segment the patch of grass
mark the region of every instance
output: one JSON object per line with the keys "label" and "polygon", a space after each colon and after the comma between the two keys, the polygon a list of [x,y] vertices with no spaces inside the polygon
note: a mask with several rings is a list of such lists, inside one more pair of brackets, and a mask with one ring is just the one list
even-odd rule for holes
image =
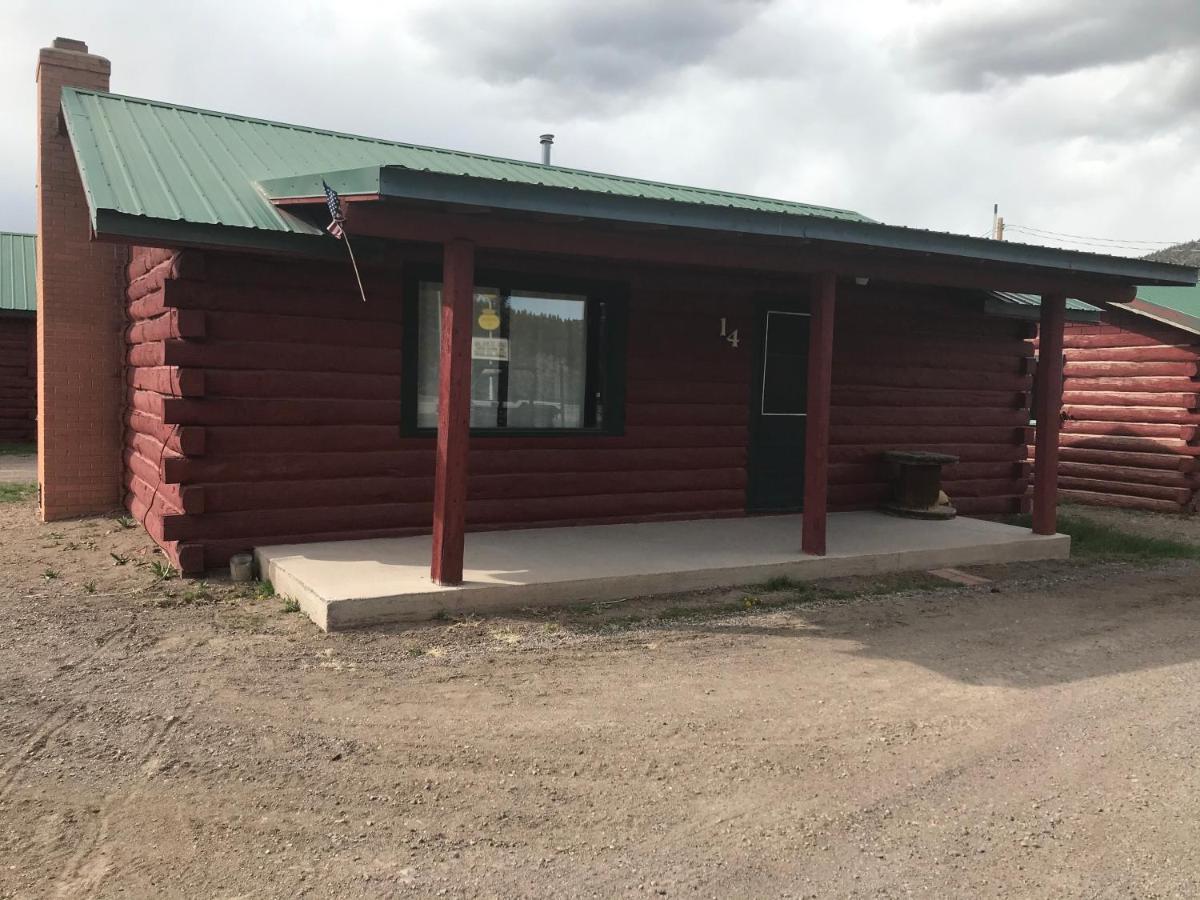
{"label": "patch of grass", "polygon": [[922,572],[875,576],[860,586],[847,587],[779,577],[753,586],[755,593],[747,593],[735,600],[719,603],[676,604],[646,615],[632,615],[591,625],[582,621],[578,627],[617,630],[635,627],[644,623],[659,624],[682,620],[705,620],[755,612],[766,612],[803,607],[819,603],[840,603],[868,597],[873,598],[914,590],[936,590],[953,587],[951,583]]}
{"label": "patch of grass", "polygon": [[[688,617],[704,611],[707,608],[701,606],[691,607],[679,605],[673,605],[657,613],[654,618],[663,621],[670,621]],[[629,617],[636,621],[638,617]]]}
{"label": "patch of grass", "polygon": [[88,581],[83,584],[83,589],[85,593],[90,594],[95,594],[97,590],[97,586],[95,581]]}
{"label": "patch of grass", "polygon": [[42,576],[45,580],[54,580],[59,577],[59,573],[55,570],[51,568],[48,568],[43,571]]}
{"label": "patch of grass", "polygon": [[[1141,535],[1096,522],[1083,516],[1059,515],[1057,527],[1059,532],[1071,536],[1071,556],[1080,560],[1101,561],[1148,562],[1171,559],[1200,559],[1200,545],[1164,538]],[[1031,516],[1024,515],[1017,518],[1016,523],[1028,527],[1031,523]]]}
{"label": "patch of grass", "polygon": [[264,579],[256,582],[254,586],[254,596],[258,599],[269,599],[276,596],[276,592],[271,581]]}
{"label": "patch of grass", "polygon": [[300,610],[300,604],[295,599],[285,598],[282,610],[285,613],[298,613]]}
{"label": "patch of grass", "polygon": [[114,521],[123,528],[130,529],[136,527],[137,523],[135,519],[128,515],[123,515],[115,517]]}
{"label": "patch of grass", "polygon": [[2,483],[0,487],[0,503],[13,503],[26,501],[35,497],[37,493],[37,483]]}
{"label": "patch of grass", "polygon": [[110,552],[110,557],[114,560],[114,565],[123,566],[129,563],[130,558],[127,556],[113,552]]}
{"label": "patch of grass", "polygon": [[778,592],[801,587],[804,583],[795,580],[788,576],[774,576],[760,584],[753,586],[764,592]]}
{"label": "patch of grass", "polygon": [[193,604],[207,602],[213,599],[210,587],[205,581],[197,581],[185,591],[182,597],[183,602]]}
{"label": "patch of grass", "polygon": [[37,451],[37,447],[35,443],[26,443],[0,442],[0,456],[23,456],[36,455]]}
{"label": "patch of grass", "polygon": [[177,574],[172,564],[156,560],[150,563],[150,567],[155,577],[159,581],[166,581],[175,578]]}

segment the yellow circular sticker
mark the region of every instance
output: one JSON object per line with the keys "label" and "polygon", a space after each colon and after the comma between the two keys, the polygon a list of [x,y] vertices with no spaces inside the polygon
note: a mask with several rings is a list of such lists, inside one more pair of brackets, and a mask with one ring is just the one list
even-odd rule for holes
{"label": "yellow circular sticker", "polygon": [[493,331],[499,328],[501,323],[499,317],[494,310],[488,309],[481,313],[478,319],[479,326],[484,330],[489,331]]}

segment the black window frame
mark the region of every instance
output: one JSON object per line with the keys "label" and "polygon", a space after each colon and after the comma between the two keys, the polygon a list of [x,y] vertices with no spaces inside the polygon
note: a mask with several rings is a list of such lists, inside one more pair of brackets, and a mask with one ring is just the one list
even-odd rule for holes
{"label": "black window frame", "polygon": [[[629,287],[620,282],[502,269],[480,269],[475,272],[474,284],[510,291],[522,290],[585,296],[587,327],[585,410],[595,414],[597,387],[603,402],[604,415],[602,424],[575,428],[543,428],[471,427],[471,437],[535,437],[622,436],[625,428],[626,351]],[[442,267],[435,265],[405,266],[402,282],[403,298],[401,388],[401,433],[405,436],[435,436],[438,428],[421,426],[417,422],[417,397],[419,370],[420,300],[419,291],[422,282],[444,283]]]}

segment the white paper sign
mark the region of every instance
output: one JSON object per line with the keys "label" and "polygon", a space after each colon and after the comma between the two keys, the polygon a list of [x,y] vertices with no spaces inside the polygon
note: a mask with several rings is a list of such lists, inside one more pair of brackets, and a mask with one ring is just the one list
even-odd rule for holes
{"label": "white paper sign", "polygon": [[494,338],[472,337],[472,359],[484,360],[507,361],[509,357],[509,340],[502,338]]}

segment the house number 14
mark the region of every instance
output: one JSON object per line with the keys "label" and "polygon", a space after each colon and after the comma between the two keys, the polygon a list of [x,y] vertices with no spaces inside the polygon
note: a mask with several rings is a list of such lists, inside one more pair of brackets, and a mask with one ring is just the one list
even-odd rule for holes
{"label": "house number 14", "polygon": [[732,347],[737,348],[739,344],[738,330],[727,331],[727,325],[726,318],[722,317],[720,320],[720,334]]}

